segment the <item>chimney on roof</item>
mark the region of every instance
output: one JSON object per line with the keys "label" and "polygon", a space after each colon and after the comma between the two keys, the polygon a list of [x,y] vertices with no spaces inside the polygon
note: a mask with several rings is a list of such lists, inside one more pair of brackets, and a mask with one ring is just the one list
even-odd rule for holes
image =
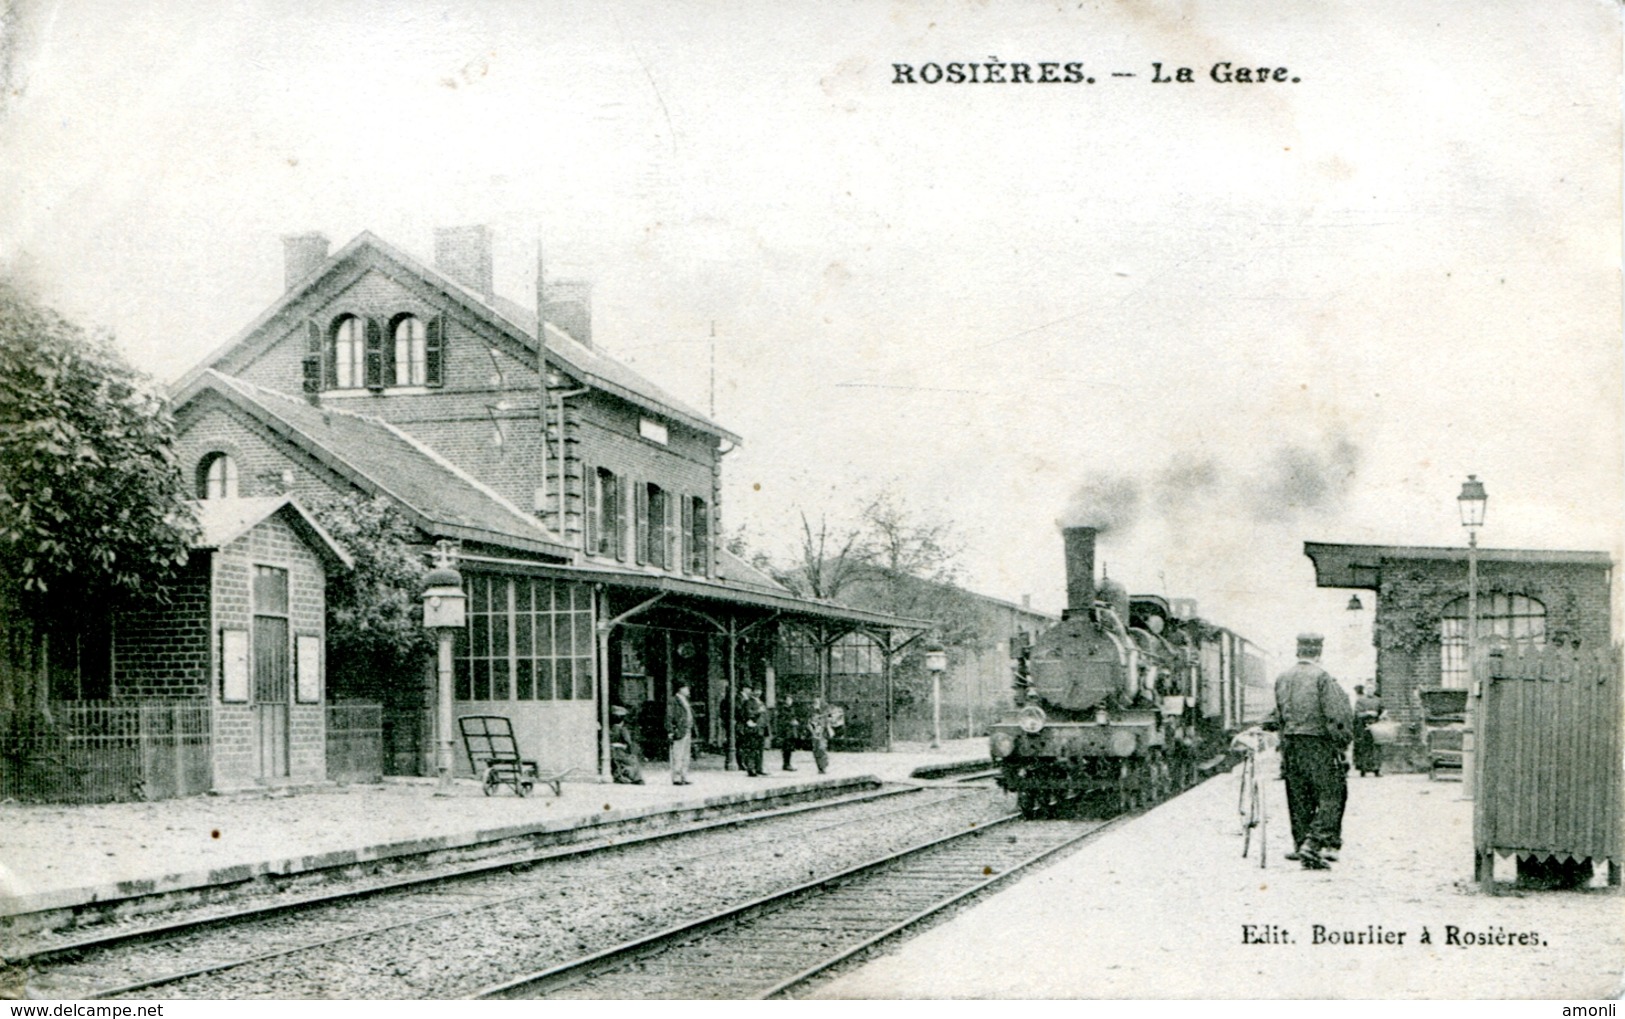
{"label": "chimney on roof", "polygon": [[291,289],[298,283],[306,278],[328,259],[330,241],[326,236],[318,232],[282,236],[285,259],[285,289]]}
{"label": "chimney on roof", "polygon": [[544,307],[541,313],[543,319],[552,323],[584,346],[592,347],[591,314],[591,283],[581,279],[555,279],[545,283],[543,289]]}
{"label": "chimney on roof", "polygon": [[479,225],[436,228],[434,262],[436,269],[456,282],[472,290],[489,302],[493,294],[493,281],[491,231],[487,225]]}

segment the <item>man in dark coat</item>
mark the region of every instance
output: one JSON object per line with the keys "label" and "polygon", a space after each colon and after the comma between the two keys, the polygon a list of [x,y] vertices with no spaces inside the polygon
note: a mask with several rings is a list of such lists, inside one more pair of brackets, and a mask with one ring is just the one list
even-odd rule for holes
{"label": "man in dark coat", "polygon": [[767,715],[765,707],[749,687],[740,690],[738,747],[741,767],[750,776],[763,776],[763,757],[766,735]]}
{"label": "man in dark coat", "polygon": [[1298,860],[1308,869],[1326,869],[1341,847],[1341,821],[1347,793],[1346,750],[1352,738],[1352,713],[1347,695],[1319,662],[1324,639],[1315,633],[1298,636],[1298,661],[1275,682],[1276,711],[1270,727],[1280,732],[1283,770],[1295,850],[1286,857]]}
{"label": "man in dark coat", "polygon": [[788,772],[796,770],[792,763],[792,755],[802,738],[803,720],[793,694],[786,693],[784,699],[775,709],[773,715],[773,725],[774,737],[781,754],[782,771]]}
{"label": "man in dark coat", "polygon": [[679,682],[673,691],[673,695],[668,707],[667,720],[667,734],[670,741],[670,761],[673,785],[689,785],[688,773],[694,722],[693,711],[688,699],[689,689],[687,682]]}

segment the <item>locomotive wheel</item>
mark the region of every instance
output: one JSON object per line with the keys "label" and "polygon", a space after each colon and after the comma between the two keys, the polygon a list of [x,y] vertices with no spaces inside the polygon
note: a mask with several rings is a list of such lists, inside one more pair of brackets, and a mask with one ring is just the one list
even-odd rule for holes
{"label": "locomotive wheel", "polygon": [[1025,819],[1033,819],[1038,816],[1040,803],[1037,793],[1030,791],[1020,791],[1018,795],[1018,808]]}

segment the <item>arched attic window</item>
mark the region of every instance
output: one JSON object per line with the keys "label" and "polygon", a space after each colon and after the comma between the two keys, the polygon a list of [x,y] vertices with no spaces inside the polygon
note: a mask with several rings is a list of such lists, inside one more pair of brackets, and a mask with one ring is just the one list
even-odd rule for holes
{"label": "arched attic window", "polygon": [[[1523,595],[1495,593],[1478,597],[1478,637],[1487,644],[1502,643],[1541,645],[1546,644],[1546,608],[1540,601]],[[1441,686],[1454,689],[1467,689],[1470,682],[1467,643],[1468,600],[1464,595],[1446,604],[1441,612],[1440,626],[1441,648]]]}
{"label": "arched attic window", "polygon": [[395,386],[421,386],[427,384],[427,329],[424,320],[409,314],[397,318],[392,327],[392,369],[385,373]]}
{"label": "arched attic window", "polygon": [[230,456],[222,452],[212,452],[200,459],[196,474],[196,491],[199,499],[235,498],[238,493],[238,477],[237,466]]}
{"label": "arched attic window", "polygon": [[331,344],[329,382],[333,388],[342,389],[360,388],[365,384],[367,352],[366,333],[366,322],[355,315],[345,315],[337,319],[332,330]]}

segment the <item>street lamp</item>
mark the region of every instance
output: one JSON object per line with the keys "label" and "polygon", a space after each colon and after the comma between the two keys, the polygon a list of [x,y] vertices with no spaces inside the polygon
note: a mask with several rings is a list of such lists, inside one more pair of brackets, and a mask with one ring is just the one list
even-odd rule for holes
{"label": "street lamp", "polygon": [[453,736],[452,646],[455,633],[464,628],[466,620],[466,598],[461,574],[453,567],[453,554],[449,546],[442,544],[433,569],[425,576],[424,607],[424,626],[436,632],[438,641],[437,680],[437,753],[436,766],[438,777],[437,795],[451,794],[454,753]]}
{"label": "street lamp", "polygon": [[941,747],[941,678],[947,667],[947,651],[939,646],[935,646],[925,652],[925,665],[932,677],[933,731],[931,746],[933,749]]}
{"label": "street lamp", "polygon": [[1464,482],[1458,500],[1462,524],[1469,531],[1468,562],[1468,599],[1466,632],[1465,636],[1468,685],[1470,729],[1464,741],[1463,764],[1463,797],[1471,800],[1476,794],[1477,773],[1476,769],[1477,759],[1476,742],[1482,731],[1477,702],[1475,672],[1478,622],[1477,603],[1477,530],[1484,524],[1487,501],[1485,488],[1475,475],[1469,475],[1468,481]]}

